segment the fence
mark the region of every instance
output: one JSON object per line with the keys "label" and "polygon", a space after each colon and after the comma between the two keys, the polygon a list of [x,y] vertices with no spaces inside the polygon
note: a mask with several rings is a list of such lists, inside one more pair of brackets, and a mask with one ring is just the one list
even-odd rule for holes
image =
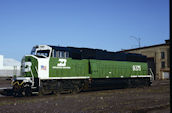
{"label": "fence", "polygon": [[20,74],[20,70],[12,69],[14,70],[9,70],[5,69],[7,70],[3,69],[0,69],[0,77],[11,77],[15,75],[19,76]]}

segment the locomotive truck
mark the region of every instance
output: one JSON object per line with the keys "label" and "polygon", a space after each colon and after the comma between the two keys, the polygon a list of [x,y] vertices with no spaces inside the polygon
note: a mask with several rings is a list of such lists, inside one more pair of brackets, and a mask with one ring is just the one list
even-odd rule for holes
{"label": "locomotive truck", "polygon": [[111,88],[116,87],[128,87],[147,86],[151,86],[151,75],[148,74],[148,66],[146,60],[146,56],[140,55],[141,54],[123,53],[111,52],[104,50],[98,49],[84,48],[70,47],[66,47],[46,45],[38,45],[33,47],[30,55],[26,55],[22,58],[21,63],[21,76],[14,77],[12,81],[13,93],[14,96],[30,96],[35,93],[41,94],[70,92],[75,93],[91,88],[102,88],[107,87]]}

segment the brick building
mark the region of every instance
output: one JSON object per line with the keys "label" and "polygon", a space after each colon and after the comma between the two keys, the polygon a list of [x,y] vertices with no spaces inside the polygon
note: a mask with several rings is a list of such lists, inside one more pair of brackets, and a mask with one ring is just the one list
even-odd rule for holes
{"label": "brick building", "polygon": [[131,49],[120,51],[118,52],[138,53],[146,56],[147,56],[148,64],[149,68],[151,68],[154,74],[154,79],[169,79],[170,73],[170,40],[165,40],[165,43],[160,44],[156,45],[149,46],[143,47],[132,49]]}

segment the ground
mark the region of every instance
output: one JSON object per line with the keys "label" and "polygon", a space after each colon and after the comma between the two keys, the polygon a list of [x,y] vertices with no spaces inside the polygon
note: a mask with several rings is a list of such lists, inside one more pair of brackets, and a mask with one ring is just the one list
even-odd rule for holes
{"label": "ground", "polygon": [[[0,113],[170,113],[170,91],[169,80],[159,80],[157,81],[153,81],[153,82],[152,86],[148,87],[138,88],[116,89],[110,90],[106,90],[92,91],[82,92],[78,94],[65,94],[53,95],[35,96],[37,95],[30,97],[18,97],[18,98],[10,96],[0,96]],[[4,83],[10,83],[8,82],[4,82],[0,79],[0,87],[5,87]]]}

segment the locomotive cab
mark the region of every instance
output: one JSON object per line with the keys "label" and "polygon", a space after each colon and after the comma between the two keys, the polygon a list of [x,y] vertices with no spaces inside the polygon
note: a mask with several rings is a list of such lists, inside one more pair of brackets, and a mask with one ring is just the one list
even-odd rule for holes
{"label": "locomotive cab", "polygon": [[40,45],[32,48],[31,55],[26,55],[22,58],[21,65],[21,75],[18,77],[14,77],[14,79],[12,81],[13,92],[14,96],[26,95],[31,95],[32,92],[38,92],[39,88],[39,78],[48,78],[49,72],[49,60],[51,56],[52,48],[46,45]]}
{"label": "locomotive cab", "polygon": [[46,45],[39,45],[41,46],[36,46],[32,48],[31,55],[33,55],[39,58],[49,58],[51,55],[52,48]]}

